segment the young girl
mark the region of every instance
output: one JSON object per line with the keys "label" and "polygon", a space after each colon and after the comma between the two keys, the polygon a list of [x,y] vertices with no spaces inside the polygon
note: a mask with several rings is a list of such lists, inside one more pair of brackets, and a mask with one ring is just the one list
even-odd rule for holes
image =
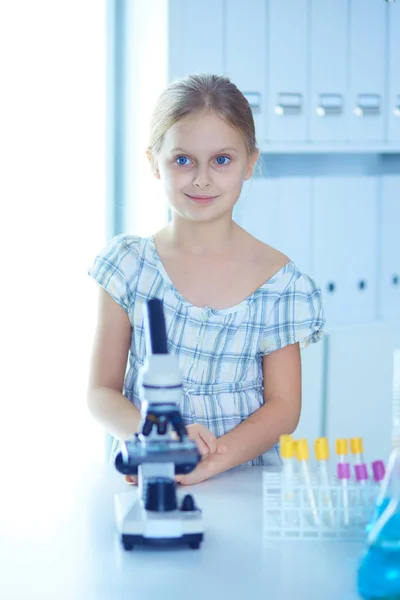
{"label": "young girl", "polygon": [[118,440],[129,439],[137,430],[141,415],[137,373],[146,358],[142,307],[151,296],[163,299],[167,328],[169,352],[178,354],[184,391],[180,407],[190,437],[197,442],[203,459],[194,471],[180,478],[182,484],[197,483],[243,463],[262,465],[279,460],[277,443],[281,434],[293,432],[298,424],[301,407],[301,367],[300,346],[320,340],[325,322],[320,291],[310,277],[300,272],[295,263],[279,251],[255,239],[232,220],[232,213],[245,180],[251,178],[258,156],[252,111],[245,97],[227,78],[214,75],[191,75],[170,85],[159,98],[152,118],[150,142],[147,153],[154,176],[160,180],[172,210],[172,220],[153,236],[119,235],[112,239],[96,259],[89,273],[100,285],[99,319],[93,354],[88,396],[89,409],[115,438],[111,460],[118,449]]}

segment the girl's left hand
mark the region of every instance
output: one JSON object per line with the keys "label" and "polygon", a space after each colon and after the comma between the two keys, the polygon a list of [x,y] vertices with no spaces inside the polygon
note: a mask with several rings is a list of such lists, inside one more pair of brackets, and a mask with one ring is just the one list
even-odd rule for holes
{"label": "girl's left hand", "polygon": [[[194,470],[186,475],[175,475],[175,479],[176,483],[180,483],[182,485],[193,485],[199,483],[211,477],[215,474],[215,461],[218,461],[218,457],[225,454],[227,451],[226,445],[217,442],[216,451],[214,453],[204,457],[198,464]],[[137,476],[125,475],[125,480],[132,485],[137,485]]]}
{"label": "girl's left hand", "polygon": [[193,485],[204,481],[212,476],[209,460],[206,458],[201,461],[193,471],[185,475],[179,476],[178,484],[179,483],[184,486],[187,485]]}
{"label": "girl's left hand", "polygon": [[216,452],[205,457],[197,466],[194,470],[186,475],[177,476],[177,481],[182,485],[193,485],[205,481],[221,470],[218,469],[219,457],[224,454],[225,454],[227,450],[225,445],[218,443]]}
{"label": "girl's left hand", "polygon": [[[126,482],[131,485],[137,485],[138,481],[137,480],[137,476],[133,475],[125,475],[124,477]],[[179,483],[183,476],[185,475],[175,475],[175,482]]]}
{"label": "girl's left hand", "polygon": [[[210,464],[206,457],[200,462],[194,470],[186,475],[175,475],[175,482],[184,485],[191,485],[199,483],[207,479],[213,475],[210,469]],[[137,485],[137,476],[125,475],[125,480],[128,484],[133,485]]]}

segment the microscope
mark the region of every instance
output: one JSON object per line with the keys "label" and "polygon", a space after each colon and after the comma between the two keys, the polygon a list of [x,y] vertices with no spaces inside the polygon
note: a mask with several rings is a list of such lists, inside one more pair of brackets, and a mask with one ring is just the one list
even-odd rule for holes
{"label": "microscope", "polygon": [[168,353],[166,327],[162,301],[153,297],[146,303],[144,313],[144,326],[146,345],[146,359],[139,375],[141,406],[141,419],[138,431],[131,440],[122,442],[120,451],[115,459],[115,467],[121,474],[138,476],[138,487],[116,495],[115,504],[117,527],[124,548],[129,551],[138,546],[155,546],[186,545],[193,549],[200,548],[204,530],[201,510],[197,507],[191,494],[178,494],[174,475],[191,473],[201,459],[196,443],[189,439],[179,408],[179,402],[182,392],[181,378],[177,356]]}

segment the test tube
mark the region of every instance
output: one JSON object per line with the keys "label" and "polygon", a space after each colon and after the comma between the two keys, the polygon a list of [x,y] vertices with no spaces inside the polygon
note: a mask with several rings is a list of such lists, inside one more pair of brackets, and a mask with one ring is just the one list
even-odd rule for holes
{"label": "test tube", "polygon": [[377,496],[382,481],[383,481],[385,474],[385,466],[383,461],[381,460],[376,460],[371,463],[373,477],[373,481],[375,482],[376,493],[375,495]]}
{"label": "test tube", "polygon": [[374,505],[378,498],[381,489],[381,485],[385,477],[385,466],[383,460],[378,460],[371,463],[373,479],[374,484],[372,485],[372,489],[371,500]]}
{"label": "test tube", "polygon": [[[384,478],[380,486],[379,494],[376,503],[376,511],[372,522],[369,526],[368,544],[372,545],[379,536],[386,524],[396,513],[400,515],[400,446],[393,448],[389,457]],[[398,527],[393,521],[393,528],[390,534],[387,532],[391,538],[390,548],[395,548],[392,544],[394,540],[398,541],[398,535],[396,535]]]}
{"label": "test tube", "polygon": [[355,479],[358,485],[356,490],[358,507],[360,513],[363,521],[368,520],[370,507],[369,481],[367,467],[363,458],[363,443],[361,437],[350,438],[350,447],[354,463]]}
{"label": "test tube", "polygon": [[318,527],[319,525],[319,518],[318,511],[313,490],[312,491],[311,481],[308,462],[309,458],[309,451],[308,444],[306,439],[300,439],[295,442],[295,453],[297,458],[301,465],[301,471],[304,484],[306,488],[308,499],[311,509],[315,525]]}
{"label": "test tube", "polygon": [[[371,498],[370,496],[371,514],[373,510],[372,507],[377,504],[377,499],[379,495],[381,484],[384,479],[385,475],[385,466],[383,460],[378,460],[371,463],[372,471],[373,484],[371,487]],[[372,524],[376,515],[376,510],[375,514],[372,518],[367,525],[366,530],[368,532],[371,530]]]}
{"label": "test tube", "polygon": [[341,438],[336,440],[336,453],[338,458],[337,469],[337,477],[341,484],[344,526],[349,526],[349,501],[348,482],[350,478],[350,465],[347,460],[348,450],[348,443],[346,439]]}
{"label": "test tube", "polygon": [[329,517],[331,525],[334,526],[334,514],[330,488],[328,470],[329,448],[327,437],[317,438],[315,442],[315,454],[318,462],[319,478],[319,482],[321,486],[323,503],[328,506]]}
{"label": "test tube", "polygon": [[350,438],[350,446],[351,450],[354,460],[354,465],[356,480],[359,483],[365,487],[368,480],[368,474],[367,467],[364,461],[363,456],[363,442],[361,436],[356,438]]}
{"label": "test tube", "polygon": [[363,442],[361,437],[355,437],[350,439],[350,448],[354,458],[355,464],[360,464],[364,463],[363,454]]}
{"label": "test tube", "polygon": [[285,500],[293,500],[293,485],[294,463],[294,441],[291,435],[280,435],[280,453],[283,465],[282,478],[284,496]]}

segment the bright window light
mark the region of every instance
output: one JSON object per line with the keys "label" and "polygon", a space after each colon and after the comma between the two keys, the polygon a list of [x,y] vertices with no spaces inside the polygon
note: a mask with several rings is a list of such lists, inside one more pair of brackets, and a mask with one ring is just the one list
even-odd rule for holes
{"label": "bright window light", "polygon": [[104,458],[104,432],[87,411],[85,398],[89,363],[96,312],[97,288],[86,272],[95,255],[105,243],[105,205],[106,175],[105,152],[106,82],[106,3],[98,0],[72,0],[62,2],[51,0],[20,0],[16,2],[2,2],[0,8],[0,68],[2,83],[0,107],[0,145],[1,167],[0,187],[1,293],[2,302],[1,337],[2,355],[1,416],[1,454],[5,466],[25,479],[34,481],[37,476],[36,464],[43,458],[48,475],[90,459]]}
{"label": "bright window light", "polygon": [[168,34],[168,2],[164,0],[152,0],[151,3],[135,0],[127,3],[126,20],[127,24],[126,37],[126,69],[127,75],[125,104],[126,110],[126,230],[145,237],[163,227],[168,222],[168,210],[161,184],[152,174],[145,152],[149,141],[149,129],[151,116],[156,100],[168,82]]}

